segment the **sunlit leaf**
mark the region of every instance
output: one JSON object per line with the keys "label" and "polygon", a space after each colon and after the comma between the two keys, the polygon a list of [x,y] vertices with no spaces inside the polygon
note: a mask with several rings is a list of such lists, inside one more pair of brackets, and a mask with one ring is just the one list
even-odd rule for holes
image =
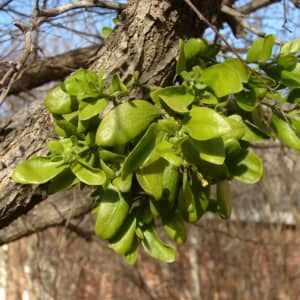
{"label": "sunlit leaf", "polygon": [[14,171],[12,175],[13,180],[18,183],[27,184],[41,184],[46,182],[50,180],[56,176],[63,171],[66,167],[63,160],[58,160],[52,161],[50,157],[33,157],[23,162],[19,165],[17,167]]}
{"label": "sunlit leaf", "polygon": [[77,160],[72,164],[71,169],[72,171],[80,181],[85,183],[89,185],[103,185],[106,181],[106,176],[104,172],[100,169],[94,168],[88,165],[81,160]]}
{"label": "sunlit leaf", "polygon": [[264,62],[268,60],[271,57],[273,46],[275,42],[275,36],[273,35],[268,35],[268,36],[261,38],[259,38],[253,43],[248,51],[247,56],[247,61],[251,63],[252,62]]}
{"label": "sunlit leaf", "polygon": [[262,178],[263,174],[263,165],[260,159],[254,152],[248,150],[244,150],[238,157],[236,157],[234,161],[230,162],[228,162],[228,166],[230,170],[231,173],[236,180],[246,183],[251,184],[255,183]]}
{"label": "sunlit leaf", "polygon": [[274,128],[279,139],[287,145],[292,148],[297,149],[295,150],[300,150],[300,140],[299,138],[289,124],[288,122],[289,121],[284,119],[274,112],[272,115],[271,121]]}
{"label": "sunlit leaf", "polygon": [[169,263],[174,262],[176,257],[176,252],[175,250],[164,243],[163,243],[151,225],[147,225],[143,230],[144,239],[142,241],[142,245],[145,251],[151,256],[155,258],[164,262]]}
{"label": "sunlit leaf", "polygon": [[135,101],[126,102],[119,105],[106,114],[99,126],[96,135],[96,143],[101,146],[114,146],[124,144],[136,137],[144,131],[152,120],[160,115],[161,113],[160,109],[159,109],[145,100],[133,100]]}
{"label": "sunlit leaf", "polygon": [[107,99],[103,98],[95,100],[88,102],[86,102],[86,104],[83,108],[79,110],[79,119],[82,120],[87,120],[95,116],[101,112],[107,105],[109,101]]}
{"label": "sunlit leaf", "polygon": [[227,121],[218,113],[214,110],[206,107],[196,107],[196,106],[191,109],[190,114],[190,119],[184,124],[183,129],[193,138],[197,140],[207,140],[219,137],[225,134],[231,130],[231,128]]}
{"label": "sunlit leaf", "polygon": [[236,93],[240,92],[243,88],[243,83],[247,82],[250,74],[247,68],[237,59],[227,59],[224,63],[216,64],[205,69],[201,78],[201,81],[208,85],[214,92],[218,97],[222,97],[227,95]]}

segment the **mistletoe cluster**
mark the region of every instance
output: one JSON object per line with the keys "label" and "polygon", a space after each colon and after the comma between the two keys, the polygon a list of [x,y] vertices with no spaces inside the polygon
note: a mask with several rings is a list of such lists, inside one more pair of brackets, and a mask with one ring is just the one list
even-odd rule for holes
{"label": "mistletoe cluster", "polygon": [[95,228],[96,235],[108,241],[108,246],[124,257],[129,264],[136,262],[139,244],[151,256],[165,262],[174,262],[176,251],[160,239],[156,229],[161,225],[172,241],[181,245],[187,240],[186,224],[198,221],[201,216],[210,211],[225,219],[230,217],[232,206],[230,180],[235,179],[245,183],[255,183],[263,176],[263,167],[260,159],[250,148],[251,144],[265,141],[277,137],[289,147],[300,150],[300,64],[297,60],[297,54],[300,50],[300,38],[276,48],[274,35],[256,40],[249,50],[245,61],[234,58],[218,61],[217,56],[220,49],[219,45],[209,45],[204,39],[191,39],[185,42],[180,41],[180,53],[177,65],[177,82],[173,85],[162,88],[152,87],[146,99],[132,99],[128,97],[131,88],[139,82],[135,73],[131,82],[125,84],[117,74],[113,76],[110,86],[104,87],[103,72],[97,74],[89,70],[79,70],[73,73],[60,85],[51,90],[44,102],[53,116],[55,133],[60,137],[48,143],[49,154],[45,157],[33,157],[20,164],[13,173],[13,180],[23,184],[40,184],[48,182],[48,194],[72,188],[79,183],[82,189],[87,185],[94,187],[96,223]]}

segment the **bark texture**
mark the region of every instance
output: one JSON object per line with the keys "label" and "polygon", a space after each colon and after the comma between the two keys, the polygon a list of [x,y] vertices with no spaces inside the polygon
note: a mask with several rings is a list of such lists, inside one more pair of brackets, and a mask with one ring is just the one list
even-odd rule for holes
{"label": "bark texture", "polygon": [[[86,68],[95,60],[95,55],[98,51],[101,45],[96,45],[85,48],[69,51],[62,54],[44,59],[37,60],[35,61],[24,69],[19,79],[16,80],[10,89],[9,94],[17,94],[23,91],[27,91],[31,89],[52,81],[57,81],[61,80],[69,74],[79,68]],[[4,72],[0,72],[0,78],[1,78]]]}
{"label": "bark texture", "polygon": [[[170,83],[174,78],[176,59],[178,52],[178,39],[202,35],[206,27],[182,1],[172,0],[129,0],[126,8],[120,16],[120,24],[109,37],[97,53],[95,63],[90,67],[96,71],[103,67],[108,78],[113,72],[119,72],[125,81],[129,78],[133,71],[138,70],[140,74],[140,82],[152,85],[164,85]],[[14,116],[19,121],[0,125],[0,159],[1,163],[0,172],[0,228],[9,225],[13,228],[0,230],[0,243],[4,243],[36,231],[55,225],[59,222],[50,217],[46,209],[40,210],[39,217],[35,219],[31,213],[25,214],[41,201],[47,198],[44,186],[23,186],[15,184],[11,179],[11,173],[18,163],[34,154],[45,154],[45,147],[46,143],[52,135],[51,126],[51,120],[42,103],[38,102],[32,105],[21,115]],[[211,22],[217,25],[219,19],[221,0],[197,1],[200,10]],[[92,201],[86,197],[87,206],[83,206],[79,203],[70,202],[69,218],[80,215],[80,211],[85,214],[92,205]],[[21,217],[24,222],[29,222],[34,230],[25,230],[14,224],[18,221],[11,222]],[[58,202],[56,208],[64,214],[67,210],[63,202]],[[43,225],[38,225],[39,218],[44,218]],[[73,207],[78,204],[78,210]]]}

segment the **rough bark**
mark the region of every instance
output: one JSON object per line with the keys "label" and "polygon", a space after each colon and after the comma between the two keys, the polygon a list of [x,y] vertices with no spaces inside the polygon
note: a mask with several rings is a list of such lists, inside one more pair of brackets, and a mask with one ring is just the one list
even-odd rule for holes
{"label": "rough bark", "polygon": [[[126,8],[121,15],[121,23],[108,38],[97,54],[95,63],[90,68],[97,70],[104,68],[108,77],[114,72],[120,72],[123,79],[127,80],[132,72],[136,70],[140,71],[140,82],[149,84],[164,85],[170,83],[174,77],[176,58],[178,51],[178,39],[202,35],[206,27],[197,18],[182,1],[173,0],[129,0]],[[46,198],[45,187],[41,186],[23,186],[15,184],[10,178],[12,171],[19,162],[37,153],[42,154],[46,152],[45,145],[51,135],[51,119],[42,104],[37,102],[30,107],[21,119],[19,115],[15,115],[16,122],[0,126],[0,157],[1,161],[0,176],[0,228],[8,225],[14,220],[30,210],[38,203]],[[215,0],[213,1],[199,1],[199,10],[213,23],[219,22],[219,18],[221,1]],[[45,219],[46,224],[40,226],[32,224],[33,228],[45,228],[52,225],[57,225],[57,221],[49,220],[46,209],[40,217]],[[25,230],[17,232],[19,227],[15,226],[10,232],[14,239],[26,235]],[[0,239],[2,243],[11,240],[7,235],[3,236],[0,229]],[[26,214],[24,220],[32,218],[31,214]],[[87,212],[88,208],[84,207],[83,212]],[[87,203],[91,203],[90,199],[86,199]],[[77,210],[76,216],[80,214]],[[69,218],[73,217],[71,212]]]}
{"label": "rough bark", "polygon": [[[35,61],[24,69],[19,79],[16,80],[10,89],[9,94],[17,94],[23,91],[27,91],[31,89],[52,81],[57,81],[61,80],[69,74],[75,70],[79,68],[86,68],[94,61],[95,55],[98,51],[101,45],[96,45],[85,48],[79,49],[66,52],[56,56],[38,60]],[[0,72],[0,78],[1,78],[4,72]]]}

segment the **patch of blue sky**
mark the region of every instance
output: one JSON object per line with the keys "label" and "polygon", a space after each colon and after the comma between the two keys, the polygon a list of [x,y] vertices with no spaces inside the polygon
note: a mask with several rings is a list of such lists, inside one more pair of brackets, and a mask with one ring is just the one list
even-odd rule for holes
{"label": "patch of blue sky", "polygon": [[[44,51],[43,55],[55,55],[62,52],[80,47],[84,47],[95,43],[99,43],[99,38],[103,26],[108,27],[115,27],[112,20],[115,16],[115,12],[106,10],[106,14],[100,14],[105,11],[97,7],[92,9],[81,10],[81,13],[72,18],[72,16],[75,11],[71,11],[51,19],[52,27],[46,23],[41,25],[39,37],[39,45]],[[29,24],[30,20],[30,16],[34,8],[34,1],[30,0],[14,0],[8,5],[19,13],[17,15],[10,11],[0,10],[0,48],[0,54],[3,58],[3,52],[10,47],[12,42],[10,38],[10,33],[13,33],[17,38],[17,42],[12,56],[16,56],[23,50],[23,35],[13,24],[16,20],[25,24]],[[72,2],[68,0],[51,0],[47,2],[47,8],[53,8]],[[79,35],[78,33],[86,31],[89,35]],[[119,3],[126,3],[126,0],[118,0]],[[12,60],[14,57],[10,57]]]}

